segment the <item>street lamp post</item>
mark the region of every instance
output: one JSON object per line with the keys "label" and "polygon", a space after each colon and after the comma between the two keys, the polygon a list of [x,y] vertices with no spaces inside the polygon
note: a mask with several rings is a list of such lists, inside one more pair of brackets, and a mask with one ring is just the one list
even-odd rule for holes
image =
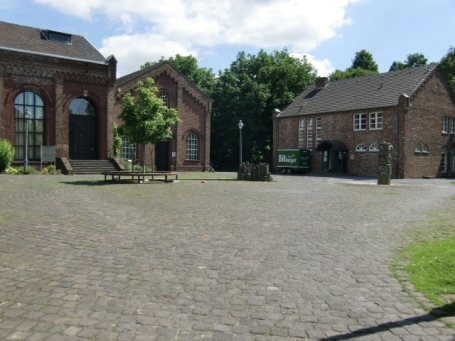
{"label": "street lamp post", "polygon": [[240,167],[242,164],[242,129],[244,125],[241,120],[240,120],[238,124],[239,132],[240,133],[239,138],[239,151],[240,151],[239,155],[240,163]]}
{"label": "street lamp post", "polygon": [[28,169],[28,140],[29,124],[29,120],[31,117],[31,115],[29,110],[28,107],[25,111],[24,117],[25,119],[25,129],[24,154],[24,173],[26,173]]}

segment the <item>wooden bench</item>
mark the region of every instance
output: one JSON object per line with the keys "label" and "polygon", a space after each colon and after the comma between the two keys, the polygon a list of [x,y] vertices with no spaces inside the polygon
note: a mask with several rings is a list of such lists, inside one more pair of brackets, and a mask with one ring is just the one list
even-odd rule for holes
{"label": "wooden bench", "polygon": [[144,172],[146,173],[141,172],[119,171],[110,171],[108,172],[103,172],[100,174],[104,175],[106,182],[108,176],[112,176],[112,182],[116,176],[119,180],[123,177],[130,177],[134,183],[136,177],[139,184],[140,180],[145,181],[147,177],[151,177],[152,182],[156,177],[164,177],[164,181],[167,182],[169,177],[174,177],[177,182],[179,173],[175,172]]}

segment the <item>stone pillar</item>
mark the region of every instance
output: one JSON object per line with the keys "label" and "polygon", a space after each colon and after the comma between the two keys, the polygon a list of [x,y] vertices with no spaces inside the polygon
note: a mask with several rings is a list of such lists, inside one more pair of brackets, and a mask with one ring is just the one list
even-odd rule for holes
{"label": "stone pillar", "polygon": [[64,112],[63,83],[63,78],[55,78],[55,101],[56,99],[55,108],[55,130],[56,157],[65,157],[69,158],[69,114]]}
{"label": "stone pillar", "polygon": [[391,153],[392,145],[389,143],[381,143],[379,146],[379,150],[378,171],[378,185],[391,185],[392,166],[391,157]]}

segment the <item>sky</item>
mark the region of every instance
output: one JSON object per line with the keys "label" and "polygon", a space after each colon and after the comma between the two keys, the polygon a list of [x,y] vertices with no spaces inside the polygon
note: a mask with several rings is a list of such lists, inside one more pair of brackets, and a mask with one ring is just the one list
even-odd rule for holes
{"label": "sky", "polygon": [[113,54],[118,62],[118,77],[138,70],[146,61],[155,61],[178,54],[195,56],[200,67],[210,68],[216,73],[230,67],[240,51],[255,55],[262,49],[268,52],[286,50],[296,57],[305,57],[318,71],[318,76],[327,76],[336,69],[343,70],[351,66],[355,53],[364,49],[371,53],[381,72],[387,72],[394,60],[404,62],[409,54],[421,53],[431,62],[439,62],[451,46],[455,46],[455,0],[216,0],[15,0],[0,0],[0,21],[84,36],[106,57]]}

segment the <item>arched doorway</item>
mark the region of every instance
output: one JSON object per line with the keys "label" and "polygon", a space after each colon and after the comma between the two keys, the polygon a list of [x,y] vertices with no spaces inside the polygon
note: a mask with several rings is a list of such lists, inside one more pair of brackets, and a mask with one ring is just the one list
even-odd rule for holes
{"label": "arched doorway", "polygon": [[83,98],[76,98],[71,103],[69,107],[69,155],[70,159],[79,160],[88,160],[97,159],[97,113],[95,107],[87,100]]}
{"label": "arched doorway", "polygon": [[330,172],[345,173],[347,170],[347,149],[345,145],[341,141],[325,140],[327,141],[322,141],[318,144],[317,149],[318,151],[322,151],[322,168],[323,172]]}

